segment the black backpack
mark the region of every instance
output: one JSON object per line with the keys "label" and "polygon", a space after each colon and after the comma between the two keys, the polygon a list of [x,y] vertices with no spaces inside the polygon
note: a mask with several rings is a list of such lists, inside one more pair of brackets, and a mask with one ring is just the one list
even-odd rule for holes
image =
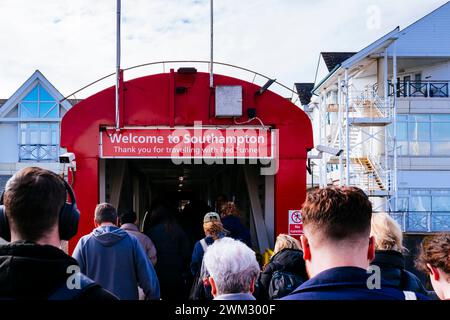
{"label": "black backpack", "polygon": [[[202,260],[201,268],[197,272],[194,278],[191,289],[189,295],[189,300],[211,300],[215,297],[212,296],[210,283],[204,280],[205,272],[203,261]],[[205,254],[207,250],[208,246],[204,238],[200,242],[200,243]]]}
{"label": "black backpack", "polygon": [[298,274],[282,270],[278,270],[273,273],[269,286],[268,291],[269,299],[279,299],[287,295],[293,291],[304,282],[304,279]]}

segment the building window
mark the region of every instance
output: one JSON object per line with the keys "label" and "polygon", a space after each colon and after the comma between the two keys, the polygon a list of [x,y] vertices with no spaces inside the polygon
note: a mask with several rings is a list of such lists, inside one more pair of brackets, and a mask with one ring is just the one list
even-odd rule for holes
{"label": "building window", "polygon": [[40,85],[42,84],[37,84],[24,98],[19,104],[19,116],[22,118],[59,118],[59,103]]}
{"label": "building window", "polygon": [[446,231],[450,230],[450,189],[401,189],[398,191],[397,210],[405,215],[399,214],[394,215],[399,223],[403,224],[406,231],[428,232],[435,231]]}
{"label": "building window", "polygon": [[19,115],[22,120],[19,125],[19,161],[57,161],[59,153],[59,122],[49,122],[33,121],[33,119],[59,118],[59,103],[43,88],[41,84],[37,84],[23,99],[18,105],[19,109]]}
{"label": "building window", "polygon": [[19,142],[20,148],[20,153],[19,157],[21,161],[33,160],[34,161],[54,161],[58,159],[59,141],[59,123],[21,123],[20,126]]}
{"label": "building window", "polygon": [[[411,114],[409,115],[398,115],[397,120],[397,126],[398,154],[401,156],[450,156],[450,130],[447,129],[450,127],[450,115],[446,114],[420,115]],[[390,129],[392,133],[392,125]]]}

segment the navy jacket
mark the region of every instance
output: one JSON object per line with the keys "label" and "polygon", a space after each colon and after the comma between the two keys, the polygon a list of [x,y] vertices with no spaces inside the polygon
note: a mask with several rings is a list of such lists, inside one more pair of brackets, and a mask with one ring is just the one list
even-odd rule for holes
{"label": "navy jacket", "polygon": [[[190,265],[191,272],[194,276],[200,271],[203,259],[204,254],[204,250],[199,240],[195,244],[192,255],[192,257]],[[204,238],[207,245],[211,245],[214,241],[213,237],[208,236]]]}
{"label": "navy jacket", "polygon": [[[382,280],[380,289],[369,289],[367,286],[367,279],[372,275],[362,268],[354,267],[339,267],[326,270],[305,282],[296,289],[289,295],[280,300],[405,300],[405,295],[403,291],[397,289],[391,284],[387,283]],[[416,293],[417,299],[422,300],[429,300],[424,296]]]}
{"label": "navy jacket", "polygon": [[190,250],[189,239],[181,227],[177,223],[171,224],[161,223],[149,228],[145,234],[151,238],[158,253],[157,262],[155,268],[158,277],[161,290],[161,298],[164,300],[179,300],[185,298],[187,288],[185,286],[184,277],[189,274]]}
{"label": "navy jacket", "polygon": [[249,230],[243,225],[239,218],[235,216],[230,215],[221,219],[224,229],[228,230],[228,234],[227,236],[232,238],[236,240],[239,240],[243,242],[248,246],[251,248],[252,244],[251,242],[251,238]]}
{"label": "navy jacket", "polygon": [[[201,240],[200,240],[195,243],[194,249],[192,255],[190,267],[192,275],[195,276],[200,271],[202,264],[204,253],[205,253],[201,244]],[[212,244],[213,244],[215,240],[210,236],[206,236],[204,239],[208,247]],[[218,236],[219,240],[220,239],[224,237],[228,235],[225,233],[220,233]]]}
{"label": "navy jacket", "polygon": [[136,300],[139,298],[138,291],[138,284],[143,290],[147,299],[159,299],[160,295],[160,291],[158,279],[154,269],[143,248],[136,237],[129,235],[126,231],[115,226],[101,226],[93,230],[91,234],[86,235],[80,239],[73,253],[73,257],[77,260],[80,267],[80,271],[97,282],[123,300]]}
{"label": "navy jacket", "polygon": [[370,264],[380,267],[382,276],[385,281],[390,283],[394,286],[401,290],[411,291],[423,294],[424,295],[428,295],[430,294],[425,288],[418,277],[412,273],[406,270],[404,266],[405,264],[403,255],[399,252],[391,250],[385,251],[379,251],[377,250],[375,254],[375,258]]}

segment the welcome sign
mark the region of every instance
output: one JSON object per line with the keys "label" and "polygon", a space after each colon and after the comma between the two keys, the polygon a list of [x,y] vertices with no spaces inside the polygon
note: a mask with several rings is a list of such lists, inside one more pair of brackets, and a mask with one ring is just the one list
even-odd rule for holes
{"label": "welcome sign", "polygon": [[274,144],[272,140],[274,136],[272,131],[256,127],[209,128],[205,127],[196,128],[188,127],[181,128],[127,128],[117,131],[113,129],[104,129],[100,135],[100,157],[105,158],[214,158],[269,159],[273,158],[273,150]]}

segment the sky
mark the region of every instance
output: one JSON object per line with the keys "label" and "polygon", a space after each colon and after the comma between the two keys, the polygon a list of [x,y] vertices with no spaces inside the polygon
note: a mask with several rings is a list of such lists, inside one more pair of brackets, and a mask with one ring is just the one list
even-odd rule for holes
{"label": "sky", "polygon": [[[320,51],[358,51],[397,26],[404,28],[446,2],[441,0],[228,0],[214,0],[214,60],[244,67],[276,79],[290,88],[296,82],[313,82]],[[116,63],[116,0],[0,0],[0,98],[9,98],[37,68],[65,96],[101,77],[114,72]],[[125,68],[149,62],[173,60],[209,60],[210,48],[209,0],[122,0],[122,43],[121,66]],[[170,65],[143,68],[125,74],[126,79],[156,72],[167,72]],[[78,94],[77,98],[82,98],[114,82],[112,78]],[[216,68],[216,72],[233,75],[230,69]],[[246,80],[252,80],[252,74],[239,74]],[[204,65],[200,71],[206,71],[208,65]]]}

